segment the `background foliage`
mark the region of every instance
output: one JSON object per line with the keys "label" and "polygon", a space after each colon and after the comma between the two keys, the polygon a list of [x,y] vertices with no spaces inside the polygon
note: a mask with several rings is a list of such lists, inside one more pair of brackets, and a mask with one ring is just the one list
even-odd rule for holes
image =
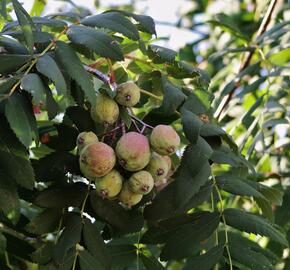
{"label": "background foliage", "polygon": [[[290,239],[289,212],[290,196],[288,163],[289,157],[289,64],[289,13],[287,1],[232,1],[230,7],[219,12],[216,1],[193,1],[193,8],[181,16],[177,26],[199,33],[200,38],[176,52],[160,45],[162,40],[156,36],[154,23],[151,17],[134,14],[134,3],[88,18],[89,11],[74,5],[70,9],[48,16],[40,17],[46,1],[35,1],[29,16],[17,0],[1,1],[0,69],[0,243],[0,269],[7,269],[158,269],[290,269],[288,243]],[[174,159],[175,165],[179,166],[172,182],[152,199],[152,193],[129,212],[113,201],[100,199],[81,176],[74,143],[79,132],[92,130],[100,135],[104,129],[92,121],[88,109],[94,104],[96,91],[104,92],[113,97],[114,93],[109,86],[114,81],[120,83],[132,79],[152,96],[144,96],[135,112],[139,118],[152,126],[159,123],[172,124],[181,136],[184,148]],[[132,129],[130,116],[123,111],[122,120]],[[17,20],[11,18],[14,9]]]}

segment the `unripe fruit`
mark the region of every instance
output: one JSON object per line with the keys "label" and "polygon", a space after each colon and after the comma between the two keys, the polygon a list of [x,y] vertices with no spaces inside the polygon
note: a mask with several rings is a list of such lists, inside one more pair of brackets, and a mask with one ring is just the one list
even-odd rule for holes
{"label": "unripe fruit", "polygon": [[114,166],[116,161],[116,157],[114,151],[111,147],[104,143],[100,142],[95,142],[97,143],[92,143],[88,145],[82,150],[79,161],[80,163],[80,167],[81,171],[85,177],[91,180],[95,179],[96,177],[100,177],[105,175],[111,171]]}
{"label": "unripe fruit", "polygon": [[96,178],[95,181],[96,191],[101,197],[106,198],[112,198],[118,195],[122,189],[122,185],[123,179],[119,172],[117,170],[113,170],[104,176],[100,178]]}
{"label": "unripe fruit", "polygon": [[143,196],[142,194],[135,193],[131,191],[129,187],[128,182],[125,182],[119,195],[118,198],[120,202],[126,205],[130,208],[134,205],[138,204],[141,200]]}
{"label": "unripe fruit", "polygon": [[140,88],[133,82],[126,82],[121,84],[120,84],[117,89],[117,93],[115,99],[119,104],[124,106],[131,107],[135,105],[139,102],[140,98]]}
{"label": "unripe fruit", "polygon": [[92,107],[91,111],[91,115],[94,121],[101,124],[112,124],[116,122],[119,116],[119,109],[118,105],[115,101],[103,94],[99,94],[96,99],[96,103],[95,107]]}
{"label": "unripe fruit", "polygon": [[77,145],[78,153],[82,153],[81,152],[84,148],[86,146],[91,143],[96,142],[98,142],[98,139],[95,133],[91,132],[83,132],[78,135],[76,143]]}
{"label": "unripe fruit", "polygon": [[150,157],[150,148],[148,140],[145,136],[136,132],[130,132],[123,135],[117,143],[116,148],[116,153],[119,162],[122,167],[129,171],[138,171],[144,168],[148,164]]}
{"label": "unripe fruit", "polygon": [[153,189],[154,185],[154,180],[152,176],[149,172],[143,170],[135,173],[129,178],[128,183],[130,190],[135,193],[143,194],[147,194]]}
{"label": "unripe fruit", "polygon": [[169,170],[168,162],[167,161],[165,158],[165,157],[153,152],[150,159],[148,166],[147,165],[146,169],[152,176],[154,180],[154,182],[156,182],[165,178],[166,177]]}
{"label": "unripe fruit", "polygon": [[173,175],[174,171],[174,169],[172,167],[172,162],[170,157],[168,156],[162,156],[165,161],[166,161],[168,168],[168,172],[166,176],[166,178],[168,178]]}
{"label": "unripe fruit", "polygon": [[170,155],[174,153],[177,149],[180,143],[180,139],[178,134],[177,133],[171,126],[165,125],[157,125],[152,131],[150,138],[150,142],[152,147],[154,151],[162,155]]}

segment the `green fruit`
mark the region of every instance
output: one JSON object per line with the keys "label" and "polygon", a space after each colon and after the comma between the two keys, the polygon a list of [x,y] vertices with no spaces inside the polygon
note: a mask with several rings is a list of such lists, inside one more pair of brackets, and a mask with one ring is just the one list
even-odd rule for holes
{"label": "green fruit", "polygon": [[119,104],[125,106],[130,107],[134,106],[139,102],[140,98],[140,88],[133,82],[126,82],[121,84],[120,84],[117,89],[117,93],[115,99]]}
{"label": "green fruit", "polygon": [[145,136],[136,132],[130,132],[125,134],[121,137],[117,143],[116,148],[116,153],[119,162],[122,167],[129,171],[138,171],[142,169],[149,163],[150,155],[150,148],[148,140]]}
{"label": "green fruit", "polygon": [[77,145],[78,153],[80,153],[84,148],[86,146],[89,144],[94,142],[98,142],[98,138],[95,133],[91,132],[83,132],[78,135],[76,143]]}
{"label": "green fruit", "polygon": [[96,191],[101,197],[110,199],[113,198],[119,194],[122,188],[122,185],[123,179],[119,172],[117,170],[113,170],[104,176],[100,178],[96,178],[95,181]]}
{"label": "green fruit", "polygon": [[79,158],[80,168],[81,171],[86,178],[93,180],[97,177],[103,176],[110,172],[114,166],[116,161],[116,157],[114,151],[111,147],[104,143],[100,142],[95,142],[97,143],[92,143],[86,146],[82,151]]}
{"label": "green fruit", "polygon": [[128,184],[132,192],[142,194],[147,194],[153,189],[154,185],[154,180],[152,176],[149,172],[143,170],[133,174],[129,179]]}
{"label": "green fruit", "polygon": [[152,131],[150,138],[150,142],[153,149],[153,150],[159,154],[164,155],[170,155],[174,153],[178,148],[180,144],[180,137],[172,127],[167,125],[157,125]]}
{"label": "green fruit", "polygon": [[123,185],[122,189],[118,197],[119,201],[124,204],[130,208],[134,205],[138,204],[141,200],[143,196],[142,194],[135,193],[131,191],[129,187],[128,182],[125,182]]}
{"label": "green fruit", "polygon": [[96,99],[96,103],[95,107],[92,107],[91,112],[92,119],[97,123],[103,124],[106,125],[115,123],[118,119],[119,115],[119,109],[118,105],[115,101],[103,94],[99,94]]}
{"label": "green fruit", "polygon": [[146,168],[146,169],[152,176],[155,182],[156,182],[163,179],[167,176],[169,169],[167,160],[163,157],[166,157],[153,152],[150,159],[149,163]]}

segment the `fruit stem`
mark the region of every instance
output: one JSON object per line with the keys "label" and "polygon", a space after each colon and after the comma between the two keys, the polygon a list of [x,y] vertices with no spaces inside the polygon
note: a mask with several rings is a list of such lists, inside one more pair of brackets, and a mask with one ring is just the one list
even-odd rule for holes
{"label": "fruit stem", "polygon": [[220,214],[222,218],[223,223],[224,223],[225,241],[225,245],[228,256],[229,262],[230,270],[233,270],[233,266],[230,252],[229,248],[229,244],[228,231],[226,221],[224,214],[224,206],[222,197],[214,176],[212,172],[212,178],[213,184],[215,188],[218,195],[218,196],[220,203]]}
{"label": "fruit stem", "polygon": [[146,95],[161,101],[163,100],[162,97],[156,95],[143,89],[140,89],[140,92]]}
{"label": "fruit stem", "polygon": [[77,259],[78,255],[78,252],[76,248],[76,252],[73,263],[72,270],[75,270],[76,266]]}
{"label": "fruit stem", "polygon": [[146,127],[144,128],[148,128],[153,129],[153,126],[152,126],[148,124],[147,124],[137,117],[129,110],[128,109],[128,113],[131,117],[133,119],[140,123],[144,126]]}
{"label": "fruit stem", "polygon": [[117,87],[116,81],[116,77],[114,71],[111,60],[109,59],[107,59],[108,67],[109,65],[110,75],[110,84],[112,85],[113,91],[116,91]]}
{"label": "fruit stem", "polygon": [[57,231],[57,233],[55,239],[55,244],[56,244],[59,238],[59,235],[61,228],[63,220],[64,208],[62,211],[62,214],[59,224]]}
{"label": "fruit stem", "polygon": [[10,262],[8,253],[6,250],[4,254],[5,254],[5,257],[6,265],[9,269],[13,269],[13,267]]}
{"label": "fruit stem", "polygon": [[134,124],[135,127],[139,134],[140,132],[141,134],[141,131],[138,126],[135,120],[133,119],[131,119],[133,124]]}
{"label": "fruit stem", "polygon": [[88,199],[90,193],[90,189],[91,181],[89,181],[87,188],[87,190],[84,200],[82,204],[81,210],[80,211],[82,221],[83,219],[84,211],[87,199]]}

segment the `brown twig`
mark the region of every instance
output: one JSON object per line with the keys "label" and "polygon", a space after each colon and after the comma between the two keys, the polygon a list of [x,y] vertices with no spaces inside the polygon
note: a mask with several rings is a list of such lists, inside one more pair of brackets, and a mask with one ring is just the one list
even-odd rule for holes
{"label": "brown twig", "polygon": [[113,68],[112,63],[110,59],[107,59],[108,64],[110,73],[110,83],[112,86],[114,91],[116,91],[117,88],[116,79],[115,73]]}
{"label": "brown twig", "polygon": [[[273,12],[278,1],[279,0],[272,0],[269,5],[266,13],[257,32],[255,39],[256,39],[260,36],[266,31],[269,24],[271,20]],[[239,78],[235,83],[234,87],[225,98],[223,102],[222,101],[223,104],[220,109],[217,113],[217,119],[219,120],[221,115],[225,108],[226,108],[233,97],[236,90],[239,86],[241,82],[241,78]],[[251,50],[253,51],[248,52],[246,57],[244,61],[241,64],[238,73],[239,73],[244,70],[248,67],[253,56],[255,52],[255,50]]]}

